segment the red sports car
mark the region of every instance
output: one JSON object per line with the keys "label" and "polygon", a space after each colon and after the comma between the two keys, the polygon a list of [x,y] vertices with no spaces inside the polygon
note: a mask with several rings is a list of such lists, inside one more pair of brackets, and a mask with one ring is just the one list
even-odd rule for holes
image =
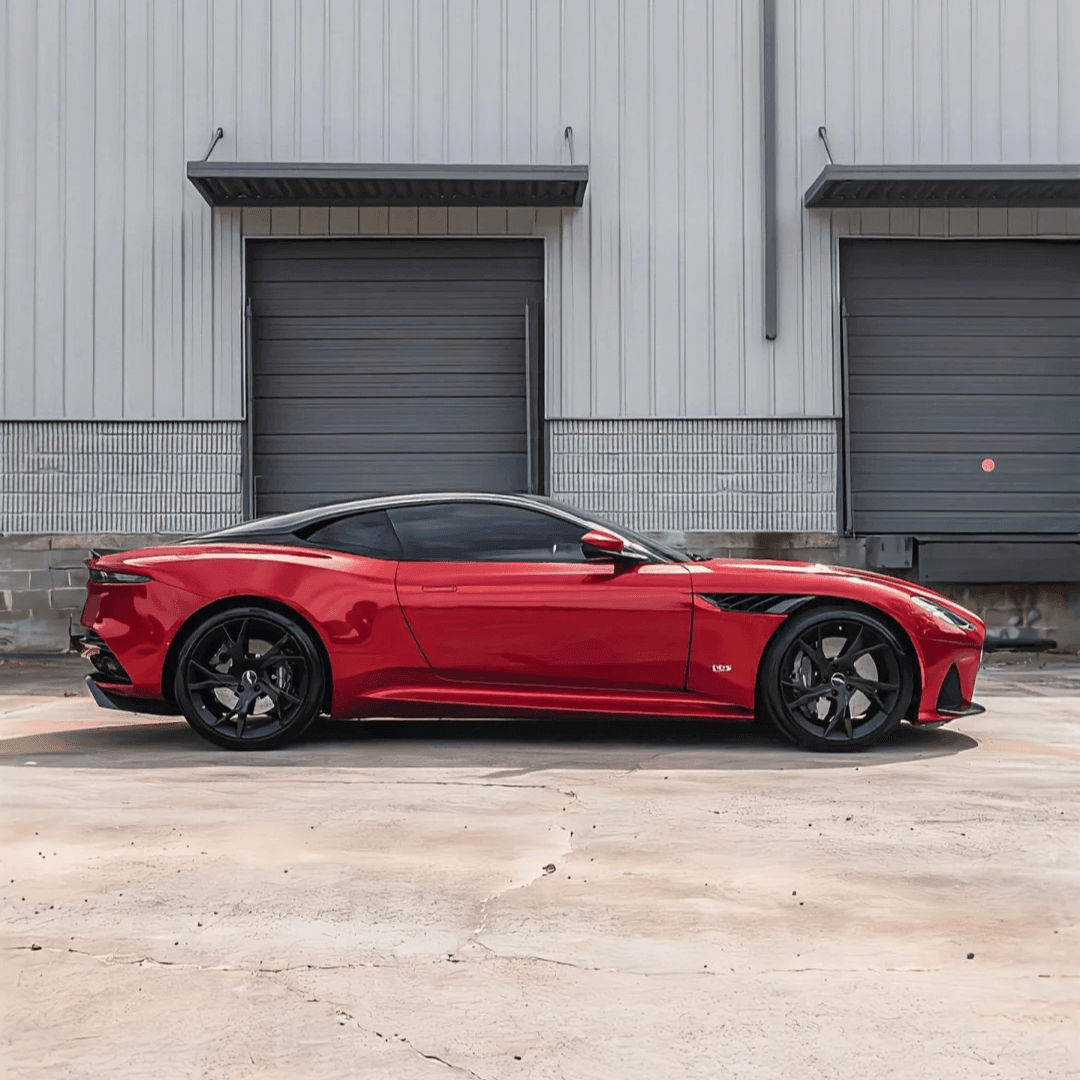
{"label": "red sports car", "polygon": [[765,717],[788,739],[811,750],[842,751],[869,748],[907,721],[935,725],[982,709],[971,703],[985,630],[977,616],[927,589],[888,576],[805,563],[698,558],[547,498],[519,495],[441,494],[371,499],[258,520],[168,546],[91,557],[83,650],[97,670],[86,679],[99,706],[184,716],[197,733],[226,748],[264,749],[298,739],[322,713],[341,718],[380,716],[541,716],[596,713],[747,721]]}

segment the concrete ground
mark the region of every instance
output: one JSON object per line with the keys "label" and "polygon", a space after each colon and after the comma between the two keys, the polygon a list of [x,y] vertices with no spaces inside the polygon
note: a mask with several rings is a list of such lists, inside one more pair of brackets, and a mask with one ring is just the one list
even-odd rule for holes
{"label": "concrete ground", "polygon": [[271,754],[228,754],[201,741],[181,722],[101,712],[81,690],[79,661],[0,663],[0,773],[3,787],[4,1059],[8,1077],[183,1077],[604,1078],[1066,1078],[1080,1074],[1080,828],[1080,666],[1042,657],[1040,662],[987,668],[978,694],[989,712],[938,730],[905,729],[888,745],[861,757],[801,754],[752,729],[699,723],[330,723],[308,744]]}

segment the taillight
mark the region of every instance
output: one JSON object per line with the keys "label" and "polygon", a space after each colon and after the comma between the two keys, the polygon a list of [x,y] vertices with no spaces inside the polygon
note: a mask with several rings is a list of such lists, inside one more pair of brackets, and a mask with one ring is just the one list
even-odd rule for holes
{"label": "taillight", "polygon": [[150,581],[150,577],[136,574],[90,569],[89,576],[89,581],[100,584],[124,584],[145,583]]}

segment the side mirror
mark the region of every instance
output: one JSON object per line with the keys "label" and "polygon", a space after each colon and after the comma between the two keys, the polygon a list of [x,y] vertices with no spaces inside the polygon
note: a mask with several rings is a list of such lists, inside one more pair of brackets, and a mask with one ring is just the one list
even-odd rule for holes
{"label": "side mirror", "polygon": [[625,545],[622,539],[609,533],[598,530],[591,530],[581,538],[581,547],[586,560],[593,561],[616,557],[623,553]]}

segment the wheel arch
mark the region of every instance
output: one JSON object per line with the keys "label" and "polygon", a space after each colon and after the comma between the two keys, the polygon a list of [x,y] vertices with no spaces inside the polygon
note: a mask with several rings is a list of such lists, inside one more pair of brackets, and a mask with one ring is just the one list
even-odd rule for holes
{"label": "wheel arch", "polygon": [[773,643],[791,617],[797,614],[802,615],[818,609],[834,608],[838,606],[852,609],[872,615],[882,621],[895,635],[903,648],[910,663],[914,682],[912,699],[904,719],[918,715],[923,690],[922,669],[920,656],[909,633],[896,618],[881,608],[868,603],[839,596],[822,595],[813,597],[791,610],[783,620],[778,623],[761,653],[755,678],[755,691],[754,695],[755,713],[759,711],[761,699],[761,683],[764,658],[772,647]]}
{"label": "wheel arch", "polygon": [[310,634],[319,654],[324,674],[324,695],[322,706],[325,711],[330,711],[333,692],[333,670],[328,651],[322,637],[308,618],[285,603],[257,595],[239,595],[222,598],[207,604],[190,614],[175,635],[168,649],[162,669],[161,689],[164,699],[175,705],[174,684],[179,654],[186,642],[203,621],[232,607],[249,605],[261,607],[291,619],[300,624]]}

